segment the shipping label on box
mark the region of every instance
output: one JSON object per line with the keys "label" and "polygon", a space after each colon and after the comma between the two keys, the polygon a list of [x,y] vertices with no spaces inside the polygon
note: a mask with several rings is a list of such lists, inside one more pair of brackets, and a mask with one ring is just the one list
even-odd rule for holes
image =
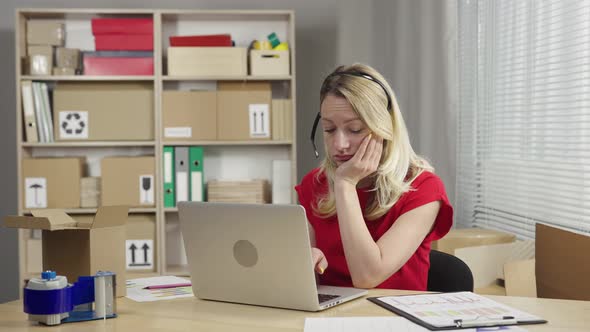
{"label": "shipping label on box", "polygon": [[89,125],[89,117],[87,111],[58,111],[59,117],[59,139],[65,139],[63,140],[72,139],[76,140],[79,139],[88,139],[89,135],[88,131]]}

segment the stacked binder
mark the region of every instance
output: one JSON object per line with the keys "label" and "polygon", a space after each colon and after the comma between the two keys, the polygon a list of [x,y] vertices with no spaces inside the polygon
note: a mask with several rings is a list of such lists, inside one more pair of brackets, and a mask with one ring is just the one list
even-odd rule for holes
{"label": "stacked binder", "polygon": [[42,83],[29,81],[22,81],[21,85],[22,95],[22,105],[25,127],[25,140],[28,142],[40,142],[45,143],[54,141],[52,113],[50,104],[48,87],[46,83]]}
{"label": "stacked binder", "polygon": [[179,147],[165,146],[163,153],[163,161],[164,165],[163,169],[164,181],[164,207],[175,207],[177,203],[181,201],[204,201],[204,184],[203,161],[203,147],[191,146],[193,147]]}

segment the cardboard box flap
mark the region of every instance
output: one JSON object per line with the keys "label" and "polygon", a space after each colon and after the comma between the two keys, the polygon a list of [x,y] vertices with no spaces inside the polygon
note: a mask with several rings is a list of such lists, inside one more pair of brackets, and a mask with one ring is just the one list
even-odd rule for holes
{"label": "cardboard box flap", "polygon": [[124,225],[126,222],[129,210],[129,206],[103,206],[98,208],[97,212],[92,225],[91,228],[100,228],[118,226]]}
{"label": "cardboard box flap", "polygon": [[66,214],[63,210],[55,209],[44,209],[40,210],[31,210],[32,217],[28,216],[7,216],[5,219],[5,224],[7,227],[32,229],[53,230],[67,229],[76,228],[77,222]]}

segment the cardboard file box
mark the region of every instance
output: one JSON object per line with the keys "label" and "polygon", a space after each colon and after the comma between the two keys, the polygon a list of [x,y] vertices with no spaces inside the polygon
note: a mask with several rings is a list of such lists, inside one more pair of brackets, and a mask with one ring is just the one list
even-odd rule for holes
{"label": "cardboard file box", "polygon": [[128,218],[126,226],[126,243],[125,247],[126,255],[126,267],[127,271],[140,272],[155,272],[157,264],[156,254],[157,250],[156,233],[156,220],[154,214],[131,214]]}
{"label": "cardboard file box", "polygon": [[27,44],[32,45],[47,45],[62,46],[64,45],[65,37],[64,23],[60,21],[42,20],[27,20],[26,33],[27,31]]}
{"label": "cardboard file box", "polygon": [[143,157],[107,157],[102,159],[101,164],[101,201],[102,205],[117,205],[122,204],[134,207],[151,207],[155,206],[155,160],[153,156],[145,156]]}
{"label": "cardboard file box", "polygon": [[218,87],[217,98],[218,112],[217,116],[218,134],[218,140],[268,140],[271,138],[270,119],[271,114],[270,110],[271,98],[271,86],[269,82],[219,82]]}
{"label": "cardboard file box", "polygon": [[91,208],[99,206],[100,198],[100,177],[85,177],[81,179],[80,183],[81,191],[81,207],[86,208]]}
{"label": "cardboard file box", "polygon": [[27,45],[27,53],[28,71],[30,75],[51,75],[54,61],[54,54],[53,47],[49,45]]}
{"label": "cardboard file box", "polygon": [[80,60],[81,58],[79,49],[68,48],[58,47],[56,50],[56,67],[61,68],[72,68],[75,72],[80,66]]}
{"label": "cardboard file box", "polygon": [[125,224],[129,208],[125,206],[103,206],[98,209],[96,214],[91,222],[76,221],[61,210],[46,209],[32,211],[32,216],[9,216],[4,219],[6,227],[29,229],[42,229],[42,253],[43,269],[55,270],[58,274],[66,276],[69,282],[75,282],[79,276],[95,275],[98,270],[116,272],[117,283],[116,288],[117,296],[126,296],[125,258],[123,249],[125,244]]}
{"label": "cardboard file box", "polygon": [[455,254],[455,250],[461,248],[495,244],[508,243],[514,242],[517,237],[513,234],[494,230],[478,228],[465,228],[463,229],[453,229],[444,237],[436,241],[432,242],[432,249],[444,252],[453,255]]}
{"label": "cardboard file box", "polygon": [[275,51],[273,50],[250,50],[250,75],[255,76],[270,76],[289,75],[290,71],[289,66],[289,50],[283,50]]}
{"label": "cardboard file box", "polygon": [[87,82],[85,83],[60,83],[55,87],[53,102],[55,137],[55,141],[75,141],[154,140],[154,99],[152,83],[126,82]]}
{"label": "cardboard file box", "polygon": [[82,174],[84,158],[27,158],[22,160],[22,186],[23,190],[22,197],[23,206],[25,209],[44,208],[76,208],[80,207],[80,181]]}
{"label": "cardboard file box", "polygon": [[208,202],[214,202],[241,203],[256,203],[261,204],[270,203],[270,186],[268,180],[258,179],[257,180],[241,181],[212,180],[208,182]]}
{"label": "cardboard file box", "polygon": [[215,91],[164,91],[162,99],[163,125],[163,141],[186,140],[217,140],[217,96]]}
{"label": "cardboard file box", "polygon": [[169,47],[167,61],[168,75],[173,76],[247,76],[247,52],[246,48],[236,47]]}

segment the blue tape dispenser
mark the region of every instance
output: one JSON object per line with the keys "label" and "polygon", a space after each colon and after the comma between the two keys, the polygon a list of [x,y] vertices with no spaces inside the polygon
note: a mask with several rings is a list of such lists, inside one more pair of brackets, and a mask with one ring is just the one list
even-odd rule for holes
{"label": "blue tape dispenser", "polygon": [[116,277],[114,273],[99,271],[95,276],[82,276],[73,284],[68,284],[66,276],[57,276],[55,271],[46,271],[41,273],[41,278],[31,278],[24,289],[23,303],[24,312],[29,314],[29,320],[38,322],[47,325],[57,325],[63,323],[112,318],[116,317],[116,293],[115,289]]}

